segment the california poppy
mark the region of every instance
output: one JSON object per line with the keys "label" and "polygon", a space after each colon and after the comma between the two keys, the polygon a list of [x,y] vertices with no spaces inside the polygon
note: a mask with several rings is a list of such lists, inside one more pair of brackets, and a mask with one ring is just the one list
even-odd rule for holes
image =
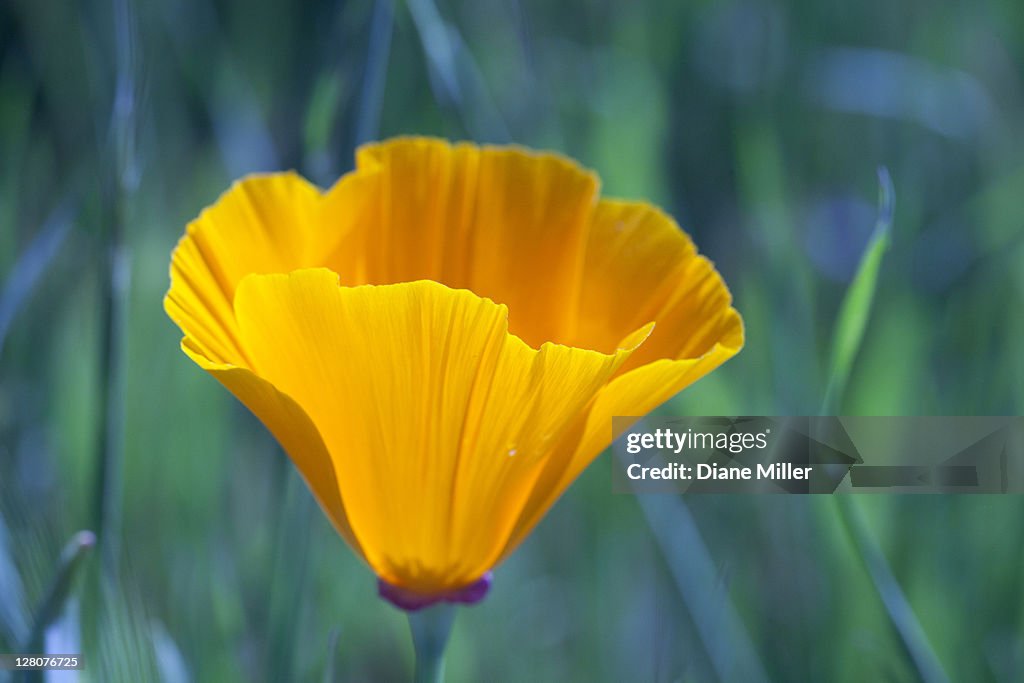
{"label": "california poppy", "polygon": [[422,138],[402,138],[359,148],[356,168],[324,192],[292,172],[243,178],[195,220],[174,251],[165,310],[183,331],[182,350],[256,414],[282,445],[339,533],[378,575],[382,594],[408,610],[440,601],[475,601],[486,592],[491,570],[517,547],[571,482],[612,441],[612,415],[643,415],[738,352],[744,342],[742,324],[721,277],[668,215],[646,203],[600,199],[596,176],[565,157],[513,147],[481,147]]}

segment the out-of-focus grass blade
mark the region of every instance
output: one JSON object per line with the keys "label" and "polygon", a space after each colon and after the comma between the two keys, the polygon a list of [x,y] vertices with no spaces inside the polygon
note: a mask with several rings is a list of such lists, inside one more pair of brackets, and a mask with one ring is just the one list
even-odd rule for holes
{"label": "out-of-focus grass blade", "polygon": [[96,536],[90,531],[84,530],[75,534],[62,551],[56,574],[38,608],[33,625],[26,642],[23,652],[36,653],[42,651],[46,629],[60,614],[71,590],[72,583],[85,558],[96,542]]}
{"label": "out-of-focus grass blade", "polygon": [[28,299],[32,291],[58,252],[69,232],[71,212],[70,205],[65,202],[54,210],[45,222],[43,227],[16,261],[0,293],[0,353],[2,353],[5,339],[15,316]]}
{"label": "out-of-focus grass blade", "polygon": [[312,560],[311,528],[315,507],[313,500],[291,465],[287,464],[287,472],[278,522],[278,535],[270,585],[266,662],[268,680],[276,681],[293,680],[297,648],[301,641],[299,634],[303,601],[309,581],[308,568]]}
{"label": "out-of-focus grass blade", "polygon": [[378,136],[380,114],[382,106],[394,19],[394,12],[391,0],[376,0],[370,31],[369,46],[356,121],[354,140],[357,146]]}
{"label": "out-of-focus grass blade", "polygon": [[894,191],[889,171],[884,167],[879,167],[878,174],[880,188],[879,201],[879,213],[875,228],[854,277],[840,307],[834,334],[828,375],[829,379],[822,414],[833,414],[839,407],[853,363],[862,341],[877,286],[877,281],[883,257],[890,244],[894,205]]}
{"label": "out-of-focus grass blade", "polygon": [[90,673],[90,680],[103,681],[165,681],[173,683],[174,679],[166,675],[170,672],[159,668],[156,649],[160,644],[158,635],[154,633],[152,621],[147,618],[142,600],[130,578],[122,577],[116,584],[100,576],[96,598],[102,601],[103,607],[94,644],[86,638],[84,647],[88,658],[86,665]]}
{"label": "out-of-focus grass blade", "polygon": [[[636,495],[637,500],[701,638],[705,650],[719,680],[752,683],[765,682],[769,680],[745,627],[721,581],[717,571],[690,511],[680,497],[671,495]],[[616,458],[624,458],[620,445],[615,445],[612,450]]]}
{"label": "out-of-focus grass blade", "polygon": [[[80,617],[81,604],[77,598],[71,597],[67,602],[62,614],[48,627],[44,637],[45,643],[43,651],[49,653],[84,653]],[[48,672],[45,679],[46,683],[80,683],[84,677],[80,671],[68,670],[69,671]]]}
{"label": "out-of-focus grass blade", "polygon": [[151,620],[150,629],[153,645],[154,663],[160,673],[163,683],[186,683],[191,679],[183,656],[179,647],[162,623],[156,620]]}
{"label": "out-of-focus grass blade", "polygon": [[340,629],[336,627],[330,631],[327,653],[327,659],[324,671],[323,683],[335,683],[337,677],[336,666],[337,651],[340,639]]}
{"label": "out-of-focus grass blade", "polygon": [[[335,67],[324,71],[317,79],[307,108],[304,137],[305,151],[304,172],[325,186],[332,184],[339,171],[351,170],[354,159],[354,151],[358,146],[378,138],[395,22],[394,0],[376,0],[368,29],[366,54],[357,77],[345,69]],[[332,137],[338,119],[345,111],[347,101],[352,101],[351,112],[353,121],[343,135],[344,143],[340,145],[333,143]]]}
{"label": "out-of-focus grass blade", "polygon": [[140,182],[136,147],[142,67],[135,6],[128,0],[114,0],[111,7],[115,41],[115,85],[109,123],[110,138],[105,144],[108,160],[103,177],[103,193],[101,227],[103,258],[100,265],[100,284],[102,295],[99,312],[102,327],[99,364],[102,380],[100,386],[93,503],[93,522],[99,544],[101,568],[110,575],[117,575],[122,506],[121,482],[124,453],[125,411],[123,396],[126,375],[125,354],[128,326],[127,317],[131,270],[130,250],[127,243],[125,214],[127,201]]}
{"label": "out-of-focus grass blade", "polygon": [[10,538],[2,515],[0,515],[0,643],[20,643],[26,639],[29,626],[29,619],[22,599],[24,595],[24,587],[10,551]]}
{"label": "out-of-focus grass blade", "polygon": [[443,21],[435,4],[429,0],[408,0],[407,4],[410,10],[429,64],[429,71],[436,94],[446,101],[456,106],[461,105],[463,96],[456,70],[454,45],[448,33],[448,28]]}
{"label": "out-of-focus grass blade", "polygon": [[488,95],[484,77],[472,56],[465,41],[456,29],[443,20],[433,0],[406,0],[419,35],[428,64],[431,83],[435,96],[442,104],[450,106],[457,111],[471,136],[478,140],[494,142],[504,142],[511,139],[508,127]]}
{"label": "out-of-focus grass blade", "polygon": [[[829,372],[829,383],[823,407],[822,414],[834,414],[839,408],[854,359],[862,343],[877,285],[877,280],[883,257],[890,243],[894,203],[894,193],[890,175],[886,167],[879,167],[878,174],[880,188],[879,214],[874,231],[852,282],[841,305],[835,330]],[[867,570],[892,624],[898,633],[910,659],[921,679],[927,683],[942,683],[949,680],[909,602],[889,566],[887,559],[863,519],[855,501],[842,494],[836,498],[838,516],[846,531],[857,554]]]}
{"label": "out-of-focus grass blade", "polygon": [[920,679],[926,683],[946,683],[950,680],[929,641],[913,609],[890,568],[887,560],[877,542],[868,529],[855,500],[851,495],[838,495],[834,497],[839,513],[839,517],[870,577]]}

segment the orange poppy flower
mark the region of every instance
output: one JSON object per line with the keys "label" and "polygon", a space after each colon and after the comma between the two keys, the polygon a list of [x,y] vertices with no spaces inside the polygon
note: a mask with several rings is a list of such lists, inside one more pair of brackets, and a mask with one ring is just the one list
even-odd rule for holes
{"label": "orange poppy flower", "polygon": [[597,177],[565,157],[513,147],[487,147],[422,138],[403,138],[359,148],[356,168],[324,192],[292,172],[243,178],[193,222],[173,253],[165,310],[183,332],[182,350],[223,384],[258,417],[281,443],[339,533],[378,575],[382,594],[409,610],[439,601],[473,601],[485,594],[493,569],[525,538],[564,490],[612,440],[612,415],[643,415],[735,354],[743,344],[743,325],[720,276],[669,216],[648,204],[599,198]]}

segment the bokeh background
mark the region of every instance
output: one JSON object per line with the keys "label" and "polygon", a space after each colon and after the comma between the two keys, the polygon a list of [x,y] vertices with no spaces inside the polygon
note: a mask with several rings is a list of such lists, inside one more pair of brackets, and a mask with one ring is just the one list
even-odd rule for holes
{"label": "bokeh background", "polygon": [[[877,166],[888,167],[897,196],[890,246],[881,263],[875,302],[845,390],[830,406],[840,414],[1020,415],[1024,398],[1024,7],[1019,1],[832,0],[405,2],[197,0],[47,2],[4,0],[0,10],[0,653],[20,648],[62,571],[61,549],[79,529],[96,531],[99,544],[84,552],[45,636],[51,652],[85,652],[87,681],[209,681],[406,680],[413,654],[404,616],[374,595],[374,579],[333,533],[281,452],[254,418],[178,350],[179,332],[162,312],[170,252],[187,222],[243,173],[293,168],[325,186],[350,167],[357,142],[404,132],[529,145],[565,152],[600,172],[605,194],[655,201],[672,213],[723,271],[747,324],[748,343],[741,355],[663,408],[681,414],[817,414],[823,410],[838,311],[879,215]],[[603,455],[504,567],[485,603],[459,613],[450,649],[449,680],[530,681],[866,681],[1024,681],[1024,500],[1018,496],[642,497],[611,495],[609,454]]]}

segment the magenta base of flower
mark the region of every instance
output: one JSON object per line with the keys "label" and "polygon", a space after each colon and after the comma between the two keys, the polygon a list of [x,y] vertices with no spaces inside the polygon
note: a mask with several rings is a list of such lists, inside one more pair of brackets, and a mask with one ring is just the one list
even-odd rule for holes
{"label": "magenta base of flower", "polygon": [[399,608],[408,611],[416,611],[441,602],[456,603],[471,605],[476,603],[483,599],[488,592],[492,582],[492,572],[488,572],[476,582],[459,589],[438,594],[424,595],[390,584],[378,578],[378,592],[380,596]]}

